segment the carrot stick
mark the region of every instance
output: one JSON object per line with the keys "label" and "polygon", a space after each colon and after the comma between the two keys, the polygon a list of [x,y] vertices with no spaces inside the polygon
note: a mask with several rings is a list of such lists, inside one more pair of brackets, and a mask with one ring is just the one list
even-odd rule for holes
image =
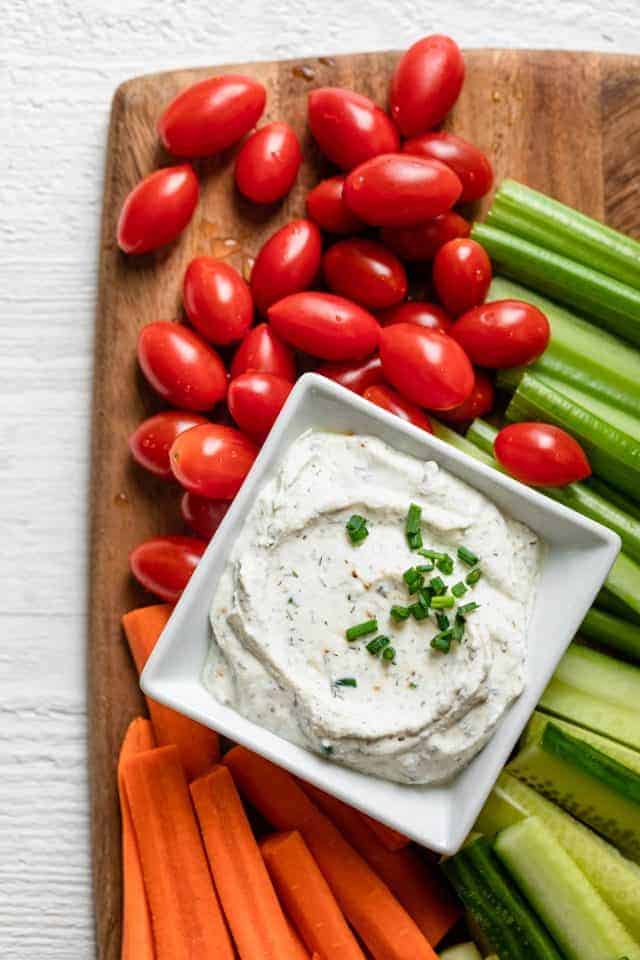
{"label": "carrot stick", "polygon": [[[294,954],[295,960],[309,960],[309,955],[298,933],[291,923],[289,919],[285,917],[290,934],[295,947]],[[316,955],[317,960],[321,960],[316,953]]]}
{"label": "carrot stick", "polygon": [[410,842],[409,838],[403,834],[364,813],[360,813],[360,815],[374,833],[379,841],[389,850],[394,852],[408,846]]}
{"label": "carrot stick", "polygon": [[124,764],[132,757],[155,747],[153,731],[150,721],[141,717],[133,720],[126,731],[121,747],[118,763],[118,786],[122,826],[122,867],[123,883],[121,960],[155,960],[155,950],[149,908],[145,891],[141,863],[130,809],[125,790],[122,771]]}
{"label": "carrot stick", "polygon": [[309,950],[318,954],[321,960],[364,960],[364,956],[345,920],[344,916],[325,879],[299,832],[295,831],[271,836],[261,844],[261,851],[281,902],[300,933]]}
{"label": "carrot stick", "polygon": [[217,766],[210,774],[193,782],[190,787],[210,866],[221,903],[241,960],[296,960],[296,951],[283,913],[229,770],[223,766]]}
{"label": "carrot stick", "polygon": [[234,954],[208,867],[178,750],[175,746],[166,746],[134,756],[123,765],[123,778],[132,815],[150,909],[158,960],[213,960],[233,960]]}
{"label": "carrot stick", "polygon": [[290,774],[242,747],[235,747],[225,755],[224,762],[230,768],[237,786],[270,823],[280,830],[299,830],[308,846],[345,915],[377,960],[434,960],[435,954],[418,928],[390,891],[363,859],[344,839],[332,822],[312,803]]}
{"label": "carrot stick", "polygon": [[461,915],[461,910],[457,904],[444,876],[436,864],[427,863],[417,848],[409,847],[394,853],[384,847],[370,829],[368,824],[359,812],[341,801],[306,783],[300,782],[301,787],[310,798],[334,823],[345,837],[389,887],[431,944],[435,946],[454,925]]}
{"label": "carrot stick", "polygon": [[[177,745],[188,780],[192,780],[204,774],[219,760],[220,754],[219,738],[216,732],[150,698],[146,698],[158,745],[165,746],[173,744]],[[173,609],[171,604],[158,604],[133,610],[123,616],[122,622],[132,655],[140,675]]]}

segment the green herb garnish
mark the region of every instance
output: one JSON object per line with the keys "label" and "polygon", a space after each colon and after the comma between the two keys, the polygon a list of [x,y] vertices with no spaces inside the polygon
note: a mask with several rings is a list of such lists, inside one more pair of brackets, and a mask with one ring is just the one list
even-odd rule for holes
{"label": "green herb garnish", "polygon": [[432,572],[434,568],[434,562],[429,562],[428,564],[424,564],[416,565],[415,569],[421,573],[427,573]]}
{"label": "green herb garnish", "polygon": [[449,617],[443,613],[436,613],[436,620],[439,630],[442,631],[448,629],[450,625]]}
{"label": "green herb garnish", "polygon": [[395,648],[392,646],[386,646],[382,653],[383,660],[388,661],[393,661],[395,657]]}
{"label": "green herb garnish", "polygon": [[448,555],[444,555],[441,559],[436,562],[436,565],[440,571],[448,575],[453,573],[454,566],[454,562],[452,558]]}
{"label": "green herb garnish", "polygon": [[457,615],[463,617],[479,608],[480,604],[474,602],[470,602],[460,606],[457,610]]}
{"label": "green herb garnish", "polygon": [[335,684],[336,686],[349,687],[357,688],[357,680],[354,678],[348,677],[336,679]]}
{"label": "green herb garnish", "polygon": [[482,571],[477,567],[469,573],[465,579],[466,584],[473,585],[479,581],[482,576]]}
{"label": "green herb garnish", "polygon": [[411,503],[407,516],[405,530],[408,544],[411,550],[417,550],[423,546],[421,531],[421,509],[417,504]]}
{"label": "green herb garnish", "polygon": [[451,646],[451,639],[453,635],[453,629],[452,628],[438,632],[431,640],[431,647],[443,653],[449,653]]}
{"label": "green herb garnish", "polygon": [[456,598],[460,598],[467,592],[467,588],[464,583],[461,581],[454,584],[451,588],[451,592]]}
{"label": "green herb garnish", "polygon": [[439,595],[432,598],[431,603],[431,607],[436,610],[452,608],[455,603],[455,598],[450,594],[448,595]]}
{"label": "green herb garnish", "polygon": [[479,562],[479,558],[470,550],[464,546],[460,546],[457,551],[457,556],[462,562],[471,567],[475,566]]}
{"label": "green herb garnish", "polygon": [[418,572],[415,567],[411,567],[403,573],[403,579],[405,582],[410,593],[415,593],[424,585],[424,578],[422,574]]}
{"label": "green herb garnish", "polygon": [[381,635],[366,643],[366,648],[368,652],[375,656],[378,656],[390,642],[389,637]]}
{"label": "green herb garnish", "polygon": [[355,544],[362,542],[369,534],[367,527],[367,520],[360,515],[354,514],[350,518],[346,525],[346,529],[349,537],[352,543]]}
{"label": "green herb garnish", "polygon": [[437,596],[445,593],[447,589],[446,585],[440,576],[436,576],[429,581],[429,585],[433,593]]}
{"label": "green herb garnish", "polygon": [[378,627],[377,620],[372,618],[371,620],[365,621],[351,627],[346,630],[346,638],[350,641],[358,639],[369,634],[377,631]]}
{"label": "green herb garnish", "polygon": [[425,619],[428,615],[428,610],[421,602],[417,602],[410,605],[409,609],[411,614],[414,618],[419,621]]}
{"label": "green herb garnish", "polygon": [[458,641],[456,642],[461,642],[464,636],[465,626],[465,622],[464,617],[460,617],[457,615],[454,623],[453,630],[452,639]]}
{"label": "green herb garnish", "polygon": [[410,615],[410,611],[409,607],[405,606],[397,605],[393,605],[390,610],[390,614],[391,618],[397,622],[404,621],[408,619]]}
{"label": "green herb garnish", "polygon": [[426,558],[430,559],[434,561],[438,561],[443,559],[448,556],[446,553],[441,552],[430,549],[425,548],[418,551],[420,555]]}

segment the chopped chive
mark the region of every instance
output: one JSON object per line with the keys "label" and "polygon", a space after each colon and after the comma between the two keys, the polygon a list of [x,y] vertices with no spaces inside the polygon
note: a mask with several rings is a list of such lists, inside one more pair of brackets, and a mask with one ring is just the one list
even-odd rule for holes
{"label": "chopped chive", "polygon": [[453,608],[455,601],[454,596],[450,595],[441,595],[433,597],[431,601],[431,607],[435,610]]}
{"label": "chopped chive", "polygon": [[393,661],[395,657],[395,648],[392,646],[386,646],[382,653],[383,660],[388,661]]}
{"label": "chopped chive", "polygon": [[452,639],[458,642],[462,641],[464,635],[465,627],[464,618],[460,618],[460,620],[457,616],[453,628]]}
{"label": "chopped chive", "polygon": [[466,564],[471,567],[475,566],[479,562],[479,558],[470,550],[464,546],[460,546],[457,551],[457,555],[460,560]]}
{"label": "chopped chive", "polygon": [[390,614],[391,618],[397,622],[404,621],[408,619],[410,615],[410,611],[409,607],[405,606],[397,605],[393,605],[390,610]]}
{"label": "chopped chive", "polygon": [[411,503],[407,516],[406,523],[406,531],[407,535],[416,533],[420,531],[421,519],[421,507],[414,503]]}
{"label": "chopped chive", "polygon": [[368,652],[375,656],[378,656],[390,642],[389,637],[381,635],[366,643],[366,648]]}
{"label": "chopped chive", "polygon": [[479,581],[482,576],[482,571],[477,567],[469,573],[465,579],[466,584],[473,585]]}
{"label": "chopped chive", "polygon": [[457,614],[463,617],[479,608],[480,604],[473,602],[468,603],[460,606],[457,611]]}
{"label": "chopped chive", "polygon": [[433,594],[429,588],[424,588],[418,590],[419,603],[427,609],[430,607]]}
{"label": "chopped chive", "polygon": [[410,593],[414,593],[424,585],[424,578],[422,574],[418,572],[414,566],[404,572],[403,577],[404,580]]}
{"label": "chopped chive", "polygon": [[440,631],[446,630],[450,627],[450,623],[449,618],[446,614],[442,613],[437,613],[436,618],[437,624]]}
{"label": "chopped chive", "polygon": [[322,749],[323,751],[327,756],[332,754],[333,752],[333,747],[331,744],[327,743],[323,743],[322,745]]}
{"label": "chopped chive", "polygon": [[419,621],[425,619],[428,615],[428,610],[422,603],[418,602],[410,605],[409,609],[411,614],[415,619]]}
{"label": "chopped chive", "polygon": [[436,595],[440,595],[446,593],[447,587],[443,580],[438,575],[429,581],[429,585],[432,591]]}
{"label": "chopped chive", "polygon": [[367,519],[359,515],[354,514],[350,518],[346,525],[347,532],[352,543],[356,544],[363,541],[368,536],[369,532],[367,528]]}
{"label": "chopped chive", "polygon": [[347,640],[351,641],[377,631],[378,627],[377,620],[372,618],[371,620],[365,621],[351,627],[346,630],[346,636]]}
{"label": "chopped chive", "polygon": [[444,555],[441,559],[437,561],[436,565],[440,571],[448,575],[449,574],[453,573],[454,566],[454,562],[452,558],[448,555]]}
{"label": "chopped chive", "polygon": [[449,653],[451,645],[451,638],[453,634],[453,629],[448,629],[435,634],[431,641],[431,647],[444,653]]}
{"label": "chopped chive", "polygon": [[336,686],[351,687],[357,687],[357,679],[349,677],[344,678],[336,679],[335,684]]}
{"label": "chopped chive", "polygon": [[451,592],[456,598],[460,598],[467,592],[467,588],[464,583],[461,581],[454,584],[451,588]]}
{"label": "chopped chive", "polygon": [[425,573],[432,572],[434,568],[434,563],[430,562],[429,564],[420,564],[415,567],[416,570],[421,573]]}
{"label": "chopped chive", "polygon": [[408,685],[409,688],[414,690],[418,688],[418,684],[412,681],[410,681]]}
{"label": "chopped chive", "polygon": [[436,561],[444,559],[447,555],[447,554],[430,549],[421,549],[419,552],[421,556]]}
{"label": "chopped chive", "polygon": [[423,546],[422,533],[419,531],[415,533],[407,534],[407,539],[410,550],[416,550]]}

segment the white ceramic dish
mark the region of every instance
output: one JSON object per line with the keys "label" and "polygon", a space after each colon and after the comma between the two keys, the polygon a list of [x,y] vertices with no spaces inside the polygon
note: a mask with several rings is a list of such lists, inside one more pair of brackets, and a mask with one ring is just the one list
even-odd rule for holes
{"label": "white ceramic dish", "polygon": [[[618,535],[488,467],[321,376],[307,374],[298,381],[249,474],[174,611],[142,675],[141,686],[146,694],[235,740],[436,851],[451,854],[461,845],[557,664],[601,586],[620,548]],[[209,609],[214,589],[236,536],[259,489],[278,466],[288,445],[309,428],[376,435],[405,453],[439,462],[442,466],[492,499],[502,510],[531,527],[548,544],[528,636],[528,672],[525,690],[505,715],[488,744],[454,780],[444,786],[404,786],[347,769],[287,741],[218,703],[203,685],[201,675],[209,642]]]}

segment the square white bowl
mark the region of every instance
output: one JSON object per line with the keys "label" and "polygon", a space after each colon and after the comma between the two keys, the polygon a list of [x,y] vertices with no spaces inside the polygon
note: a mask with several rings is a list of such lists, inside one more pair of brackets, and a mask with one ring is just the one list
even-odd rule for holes
{"label": "square white bowl", "polygon": [[[444,854],[453,854],[461,845],[557,665],[602,584],[620,548],[620,538],[610,530],[562,506],[381,409],[326,378],[307,373],[297,383],[236,498],[207,549],[164,630],[142,675],[141,686],[147,695],[216,730],[430,848]],[[375,435],[402,452],[436,462],[490,498],[502,510],[528,525],[546,542],[547,549],[529,629],[527,676],[524,692],[507,711],[490,740],[465,769],[446,785],[401,785],[348,769],[286,740],[217,702],[200,679],[210,641],[209,609],[215,587],[231,549],[260,488],[278,468],[289,445],[308,429],[326,430]]]}

